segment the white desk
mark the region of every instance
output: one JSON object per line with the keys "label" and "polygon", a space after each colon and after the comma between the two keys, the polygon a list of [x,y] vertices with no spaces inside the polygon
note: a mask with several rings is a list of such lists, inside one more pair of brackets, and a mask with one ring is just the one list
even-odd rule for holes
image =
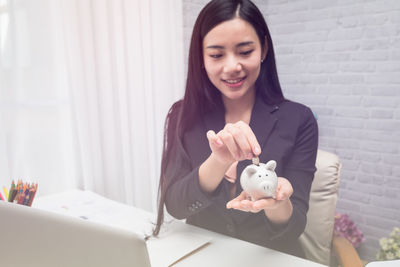
{"label": "white desk", "polygon": [[[148,250],[152,266],[188,266],[192,267],[201,266],[227,266],[231,267],[238,266],[250,266],[254,267],[263,266],[278,266],[283,267],[287,266],[310,267],[324,266],[319,264],[256,245],[186,224],[180,221],[174,221],[164,226],[162,233],[158,239],[150,239],[147,243]],[[134,207],[109,200],[91,192],[74,190],[65,193],[38,198],[34,201],[33,207],[43,209],[108,225],[112,227],[118,227],[144,235],[150,233],[156,216],[151,213]]]}
{"label": "white desk", "polygon": [[191,230],[212,237],[212,239],[208,245],[189,256],[178,262],[173,266],[189,266],[193,267],[202,266],[242,266],[263,267],[267,266],[292,267],[310,267],[325,266],[320,264],[319,264],[273,250],[247,242],[219,234],[195,227],[191,227]]}

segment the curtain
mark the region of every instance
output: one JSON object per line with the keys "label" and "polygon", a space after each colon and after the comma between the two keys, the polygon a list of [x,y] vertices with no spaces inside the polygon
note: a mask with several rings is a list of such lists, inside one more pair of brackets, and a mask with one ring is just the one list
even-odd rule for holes
{"label": "curtain", "polygon": [[[109,198],[150,210],[155,211],[162,146],[164,119],[171,104],[183,95],[182,10],[180,0],[163,1],[115,0],[44,0],[36,1],[20,0],[8,6],[9,14],[22,12],[26,14],[22,20],[10,14],[9,35],[17,34],[17,27],[25,28],[22,41],[16,37],[7,38],[20,45],[11,44],[2,57],[7,58],[11,53],[11,75],[2,59],[2,72],[8,81],[7,86],[1,89],[2,94],[12,99],[3,104],[1,122],[7,129],[0,132],[0,159],[6,170],[1,173],[1,177],[17,179],[30,176],[40,181],[39,186],[46,194],[76,187],[91,190]],[[33,104],[27,114],[41,112],[38,121],[17,118],[21,108],[18,102],[19,96],[29,99]],[[13,93],[22,80],[23,91],[17,98]],[[44,21],[34,29],[30,29],[32,20]],[[26,75],[32,75],[37,82],[33,85],[26,80]],[[42,56],[38,56],[33,44],[40,41],[36,48],[41,50]],[[46,143],[50,150],[46,152],[42,143]],[[22,61],[23,67],[18,65],[18,56]],[[37,166],[35,160],[48,167]],[[32,154],[32,158],[26,158],[25,153]],[[33,71],[26,73],[26,66]],[[46,116],[51,117],[44,122]],[[46,100],[50,95],[52,100]],[[47,86],[45,91],[42,84]],[[35,133],[34,128],[40,129]]]}

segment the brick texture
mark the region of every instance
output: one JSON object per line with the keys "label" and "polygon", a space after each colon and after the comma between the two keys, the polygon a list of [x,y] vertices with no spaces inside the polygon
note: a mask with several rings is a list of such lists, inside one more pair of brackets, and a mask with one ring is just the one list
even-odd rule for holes
{"label": "brick texture", "polygon": [[[280,79],[285,96],[290,99],[303,103],[312,108],[318,118],[320,130],[320,148],[338,154],[342,160],[343,168],[337,210],[342,213],[347,213],[364,233],[366,240],[358,249],[360,255],[363,259],[370,260],[374,259],[379,248],[378,240],[390,233],[393,227],[400,226],[400,40],[400,1],[394,0],[300,0],[296,1],[282,0],[267,1],[263,0],[254,0],[265,16],[273,39]],[[207,0],[183,0],[184,18],[185,57],[187,63],[187,58],[190,36],[195,19]]]}

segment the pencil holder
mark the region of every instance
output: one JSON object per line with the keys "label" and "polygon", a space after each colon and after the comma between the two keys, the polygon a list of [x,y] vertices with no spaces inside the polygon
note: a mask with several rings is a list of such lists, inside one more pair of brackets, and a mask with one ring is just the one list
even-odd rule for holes
{"label": "pencil holder", "polygon": [[25,183],[19,180],[18,181],[16,185],[14,181],[13,180],[11,186],[9,192],[4,186],[3,189],[5,196],[3,198],[0,192],[0,197],[2,200],[18,204],[29,206],[31,206],[37,191],[38,185],[37,183]]}

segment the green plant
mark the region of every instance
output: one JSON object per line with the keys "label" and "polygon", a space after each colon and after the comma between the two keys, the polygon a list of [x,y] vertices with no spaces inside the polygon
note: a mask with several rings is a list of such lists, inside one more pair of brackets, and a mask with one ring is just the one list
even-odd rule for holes
{"label": "green plant", "polygon": [[396,226],[391,233],[389,238],[381,238],[379,242],[380,244],[380,250],[378,254],[377,255],[377,260],[389,260],[400,259],[400,229]]}

